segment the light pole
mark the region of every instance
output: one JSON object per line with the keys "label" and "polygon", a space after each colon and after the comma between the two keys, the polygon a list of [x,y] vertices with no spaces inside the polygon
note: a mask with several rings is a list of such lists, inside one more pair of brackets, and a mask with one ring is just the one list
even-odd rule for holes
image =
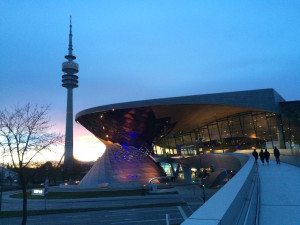
{"label": "light pole", "polygon": [[200,187],[202,188],[203,192],[203,202],[205,203],[206,202],[205,189],[205,185],[203,177],[201,180]]}

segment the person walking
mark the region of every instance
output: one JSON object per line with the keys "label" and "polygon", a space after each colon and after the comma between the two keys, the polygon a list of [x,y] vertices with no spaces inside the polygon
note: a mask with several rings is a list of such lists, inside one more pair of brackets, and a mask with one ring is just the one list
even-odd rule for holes
{"label": "person walking", "polygon": [[279,164],[280,164],[280,159],[279,158],[280,154],[279,150],[275,145],[274,150],[274,155],[276,159],[276,163]]}
{"label": "person walking", "polygon": [[255,148],[254,147],[252,155],[254,156],[256,165],[257,165],[258,153],[257,153]]}
{"label": "person walking", "polygon": [[269,162],[270,154],[267,149],[265,149],[264,156],[264,157],[266,161],[267,165],[269,165]]}
{"label": "person walking", "polygon": [[259,154],[260,159],[263,165],[264,165],[264,160],[265,158],[264,153],[262,148]]}

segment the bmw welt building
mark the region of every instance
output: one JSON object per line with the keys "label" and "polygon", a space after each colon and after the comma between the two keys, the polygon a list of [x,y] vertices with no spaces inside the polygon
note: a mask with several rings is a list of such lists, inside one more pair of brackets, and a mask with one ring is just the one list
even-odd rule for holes
{"label": "bmw welt building", "polygon": [[[286,101],[273,89],[254,90],[198,95],[138,101],[100,106],[81,111],[76,116],[76,121],[87,129],[106,144],[106,151],[97,161],[92,168],[81,181],[79,186],[86,187],[107,186],[112,188],[121,185],[128,187],[135,187],[147,184],[150,178],[165,176],[168,171],[164,170],[162,165],[169,164],[171,173],[177,173],[172,164],[176,162],[178,166],[189,158],[206,157],[207,153],[225,153],[217,155],[225,155],[229,152],[241,151],[253,148],[266,148],[270,149],[276,146],[280,149],[299,149],[300,141],[300,101]],[[187,182],[191,181],[191,173],[184,171],[184,178]],[[215,163],[222,161],[221,157]]]}

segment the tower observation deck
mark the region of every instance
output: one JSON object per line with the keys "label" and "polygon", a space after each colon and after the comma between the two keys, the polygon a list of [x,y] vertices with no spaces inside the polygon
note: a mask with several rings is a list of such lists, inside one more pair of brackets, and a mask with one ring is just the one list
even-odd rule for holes
{"label": "tower observation deck", "polygon": [[64,73],[62,76],[62,86],[67,88],[67,103],[66,120],[65,143],[64,166],[65,170],[71,171],[73,166],[73,88],[78,88],[78,76],[74,74],[79,72],[79,68],[78,64],[73,61],[77,57],[73,55],[72,36],[72,32],[71,15],[70,17],[70,26],[69,41],[68,54],[64,56],[68,61],[62,63],[62,70]]}

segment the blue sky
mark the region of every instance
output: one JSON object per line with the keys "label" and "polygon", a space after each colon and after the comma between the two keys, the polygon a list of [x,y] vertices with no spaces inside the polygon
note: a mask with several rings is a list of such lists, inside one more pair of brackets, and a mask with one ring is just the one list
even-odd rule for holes
{"label": "blue sky", "polygon": [[[210,93],[267,88],[274,88],[287,100],[300,100],[300,2],[288,0],[264,1],[179,1],[174,0],[156,1],[68,1],[64,0],[44,1],[23,1],[8,0],[0,2],[0,92],[1,108],[28,102],[51,105],[51,118],[63,134],[66,105],[66,89],[61,87],[61,65],[67,52],[69,25],[69,15],[72,14],[73,28],[73,48],[79,64],[79,88],[74,90],[74,114],[86,108],[127,101]],[[85,131],[75,124],[75,136],[81,136]]]}

